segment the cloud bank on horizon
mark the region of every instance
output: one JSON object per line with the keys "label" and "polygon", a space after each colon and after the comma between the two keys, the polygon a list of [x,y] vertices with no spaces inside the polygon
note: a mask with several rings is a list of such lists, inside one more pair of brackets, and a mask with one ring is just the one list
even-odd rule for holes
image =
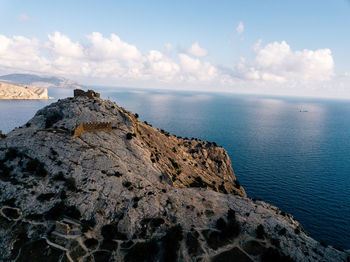
{"label": "cloud bank on horizon", "polygon": [[[118,85],[118,83],[129,83],[139,87],[144,81],[167,87],[182,86],[187,87],[204,86],[209,89],[213,86],[216,91],[255,92],[265,92],[281,90],[287,94],[289,90],[293,90],[293,94],[306,93],[321,89],[326,90],[337,88],[337,93],[345,91],[350,78],[348,73],[337,77],[334,72],[335,64],[331,50],[327,48],[312,50],[307,49],[295,50],[285,41],[263,44],[260,39],[252,48],[255,57],[248,59],[243,57],[230,65],[215,65],[205,59],[209,51],[196,41],[186,50],[175,51],[170,44],[163,51],[153,50],[142,52],[136,45],[125,42],[116,33],[105,36],[98,32],[93,32],[86,36],[84,43],[72,41],[68,36],[58,31],[48,35],[46,42],[33,38],[29,38],[22,36],[12,36],[0,35],[0,72],[25,72],[61,75],[75,79],[100,80],[103,84]],[[236,28],[237,34],[241,35],[244,31],[244,23],[240,21]]]}

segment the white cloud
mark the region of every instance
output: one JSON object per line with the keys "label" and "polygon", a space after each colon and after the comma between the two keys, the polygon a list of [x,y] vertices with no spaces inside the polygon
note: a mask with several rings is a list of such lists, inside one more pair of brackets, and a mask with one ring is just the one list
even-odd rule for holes
{"label": "white cloud", "polygon": [[11,39],[3,35],[0,35],[0,66],[4,68],[15,68],[25,70],[34,70],[36,69],[40,71],[50,69],[50,61],[45,57],[40,54],[41,46],[39,40],[32,38],[32,39],[21,36],[13,36]]}
{"label": "white cloud", "polygon": [[188,53],[194,56],[201,57],[205,56],[209,53],[208,52],[205,48],[200,47],[200,46],[198,42],[194,42],[191,46],[188,51]]}
{"label": "white cloud", "polygon": [[292,51],[289,45],[284,41],[280,42],[273,42],[258,50],[257,52],[255,64],[257,69],[261,72],[262,77],[267,74],[270,75],[265,79],[268,81],[274,81],[276,78],[279,83],[283,79],[285,81],[293,79],[303,80],[320,81],[330,80],[334,74],[334,63],[331,51],[330,49],[325,49],[309,50],[305,49],[300,51]]}
{"label": "white cloud", "polygon": [[69,37],[60,33],[61,32],[56,32],[52,35],[48,34],[49,41],[49,45],[51,45],[51,49],[58,55],[68,57],[82,58],[84,55],[83,47],[78,43],[73,43]]}
{"label": "white cloud", "polygon": [[217,69],[208,62],[206,62],[202,63],[199,59],[193,58],[185,54],[181,53],[180,52],[179,57],[181,68],[188,80],[192,81],[190,82],[197,81],[210,81],[214,79],[217,75]]}
{"label": "white cloud", "polygon": [[164,81],[168,81],[173,79],[180,69],[178,64],[177,64],[160,52],[155,50],[151,50],[153,51],[150,51],[147,57],[150,68],[150,74],[155,76]]}
{"label": "white cloud", "polygon": [[244,25],[242,21],[241,20],[236,28],[236,30],[238,34],[242,34],[244,31]]}
{"label": "white cloud", "polygon": [[346,91],[350,81],[349,73],[345,73],[342,77],[334,77],[334,64],[331,49],[301,50],[293,50],[287,42],[273,42],[262,46],[262,40],[252,47],[256,55],[250,60],[241,56],[239,61],[229,67],[221,66],[215,66],[199,57],[204,55],[207,51],[196,42],[192,45],[197,57],[193,57],[185,51],[176,54],[176,50],[172,50],[170,45],[164,51],[153,50],[143,53],[134,45],[121,40],[117,35],[113,34],[107,37],[97,32],[88,35],[84,43],[72,41],[69,37],[59,32],[55,32],[48,35],[47,41],[42,42],[37,39],[20,36],[8,37],[0,34],[0,72],[28,72],[48,74],[55,74],[75,78],[92,80],[110,84],[119,83],[131,83],[135,85],[144,85],[145,81],[173,87],[178,86],[207,86],[245,90],[262,88],[264,86],[272,86],[282,89],[301,90],[323,88],[328,85],[330,91],[331,86]]}
{"label": "white cloud", "polygon": [[109,38],[104,37],[101,33],[95,32],[87,36],[91,43],[90,47],[87,50],[89,58],[97,60],[112,60],[114,59],[126,61],[139,59],[141,57],[141,53],[136,46],[127,43],[123,41],[115,34],[111,34]]}

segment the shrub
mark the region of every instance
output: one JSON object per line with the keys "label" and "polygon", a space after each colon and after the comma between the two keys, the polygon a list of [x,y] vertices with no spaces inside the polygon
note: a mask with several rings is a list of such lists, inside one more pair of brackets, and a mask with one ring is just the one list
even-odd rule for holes
{"label": "shrub", "polygon": [[101,246],[100,244],[100,249],[105,249],[111,251],[115,251],[118,247],[118,242],[112,241],[114,240],[104,239],[102,242]]}
{"label": "shrub", "polygon": [[41,194],[36,198],[40,201],[47,201],[51,199],[55,196],[55,193],[43,193],[45,194]]}
{"label": "shrub", "polygon": [[51,147],[50,150],[51,154],[55,156],[59,154]]}
{"label": "shrub", "polygon": [[266,249],[262,255],[261,258],[261,262],[293,262],[294,260],[289,256],[287,256],[281,253],[281,252],[274,248],[270,247],[271,248]]}
{"label": "shrub", "polygon": [[65,210],[64,214],[69,217],[79,220],[81,218],[81,214],[79,209],[74,206],[69,206],[65,208]]}
{"label": "shrub", "polygon": [[63,201],[56,203],[47,213],[46,211],[45,218],[48,220],[56,220],[63,216],[65,211],[66,207],[65,203]]}
{"label": "shrub", "polygon": [[282,235],[285,236],[286,234],[286,230],[287,232],[286,228],[282,228],[278,233],[281,237]]}
{"label": "shrub", "polygon": [[76,183],[75,179],[72,177],[68,177],[70,178],[66,178],[65,183],[66,186],[68,190],[75,191],[77,190]]}
{"label": "shrub", "polygon": [[66,177],[65,179],[63,172],[61,171],[57,173],[53,178],[53,180],[58,181],[66,181]]}
{"label": "shrub", "polygon": [[36,158],[28,161],[25,171],[27,171],[37,176],[44,177],[48,175],[48,173],[44,166],[44,164],[37,159]]}
{"label": "shrub", "polygon": [[113,222],[110,224],[104,225],[101,229],[101,235],[102,235],[104,239],[108,239],[111,240],[117,236],[118,232],[118,226],[117,222]]}
{"label": "shrub", "polygon": [[63,117],[62,114],[56,111],[55,112],[51,112],[46,116],[45,123],[45,128],[49,128],[53,126],[56,122],[60,121]]}
{"label": "shrub", "polygon": [[133,200],[134,203],[133,206],[135,208],[139,207],[138,206],[138,201],[142,198],[140,197],[134,197]]}
{"label": "shrub", "polygon": [[191,187],[196,187],[205,188],[210,185],[207,184],[209,183],[204,182],[201,177],[200,178],[199,176],[195,178],[194,181],[193,181],[188,185]]}
{"label": "shrub", "polygon": [[198,242],[199,235],[197,231],[193,231],[195,232],[188,232],[186,238],[186,244],[188,251],[189,254],[191,255],[195,255],[202,251],[200,245],[199,240]]}
{"label": "shrub", "polygon": [[263,239],[266,233],[265,232],[264,228],[262,224],[259,224],[255,231],[256,233],[257,238],[262,239]]}
{"label": "shrub", "polygon": [[180,243],[183,238],[183,234],[181,225],[177,225],[172,227],[167,230],[166,235],[162,238],[162,242],[164,250],[164,254],[163,257],[164,261],[174,262],[177,261],[178,253],[178,251],[180,247]]}
{"label": "shrub", "polygon": [[228,193],[224,185],[224,182],[221,182],[223,183],[219,185],[218,188],[219,192],[224,194],[228,194]]}
{"label": "shrub", "polygon": [[235,182],[235,186],[238,190],[240,187],[240,183],[236,178]]}
{"label": "shrub", "polygon": [[159,250],[156,240],[152,239],[150,240],[142,243],[140,242],[136,243],[133,247],[130,248],[129,252],[125,255],[124,260],[126,262],[130,262],[149,261],[147,262],[155,261],[156,256]]}
{"label": "shrub", "polygon": [[127,181],[124,181],[122,185],[127,188],[128,188],[132,185],[131,182]]}
{"label": "shrub", "polygon": [[85,240],[84,243],[86,247],[90,249],[94,249],[98,244],[98,240],[94,238],[89,238]]}
{"label": "shrub", "polygon": [[126,139],[129,140],[130,140],[134,137],[137,136],[133,133],[128,132],[126,135]]}
{"label": "shrub", "polygon": [[176,161],[171,158],[168,158],[172,165],[175,169],[179,169],[179,165]]}
{"label": "shrub", "polygon": [[6,153],[5,155],[5,159],[3,160],[7,161],[11,161],[18,157],[22,157],[22,155],[16,148],[10,147]]}

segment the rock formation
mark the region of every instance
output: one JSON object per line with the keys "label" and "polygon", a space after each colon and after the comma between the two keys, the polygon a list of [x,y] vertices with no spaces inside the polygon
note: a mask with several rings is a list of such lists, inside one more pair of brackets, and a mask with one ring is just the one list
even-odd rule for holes
{"label": "rock formation", "polygon": [[23,86],[4,83],[0,83],[0,99],[50,99],[50,97],[48,97],[48,93],[47,89],[43,88],[39,88],[27,86]]}
{"label": "rock formation", "polygon": [[[180,138],[139,121],[136,116],[108,100],[79,96],[60,100],[42,109],[25,125],[12,131],[0,140],[0,261],[141,261],[343,261],[347,260],[349,252],[341,251],[321,244],[307,235],[300,224],[290,215],[264,202],[247,198],[244,190],[237,181],[232,169],[230,160],[225,150],[214,143]],[[73,133],[78,123],[111,123],[112,132],[93,130],[73,138]]]}

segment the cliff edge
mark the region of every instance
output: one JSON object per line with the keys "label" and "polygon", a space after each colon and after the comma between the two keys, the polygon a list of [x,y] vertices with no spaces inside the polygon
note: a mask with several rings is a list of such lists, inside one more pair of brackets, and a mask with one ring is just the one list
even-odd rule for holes
{"label": "cliff edge", "polygon": [[82,95],[61,100],[42,109],[25,125],[12,131],[0,140],[0,261],[208,261],[347,261],[348,253],[321,244],[307,235],[300,224],[291,216],[264,202],[249,199],[235,177],[227,151],[213,143],[194,139],[180,138],[139,121],[138,116],[121,108],[112,101]]}
{"label": "cliff edge", "polygon": [[5,83],[0,82],[0,100],[3,99],[52,99],[48,96],[48,92],[46,88],[38,88],[30,86],[24,86]]}

